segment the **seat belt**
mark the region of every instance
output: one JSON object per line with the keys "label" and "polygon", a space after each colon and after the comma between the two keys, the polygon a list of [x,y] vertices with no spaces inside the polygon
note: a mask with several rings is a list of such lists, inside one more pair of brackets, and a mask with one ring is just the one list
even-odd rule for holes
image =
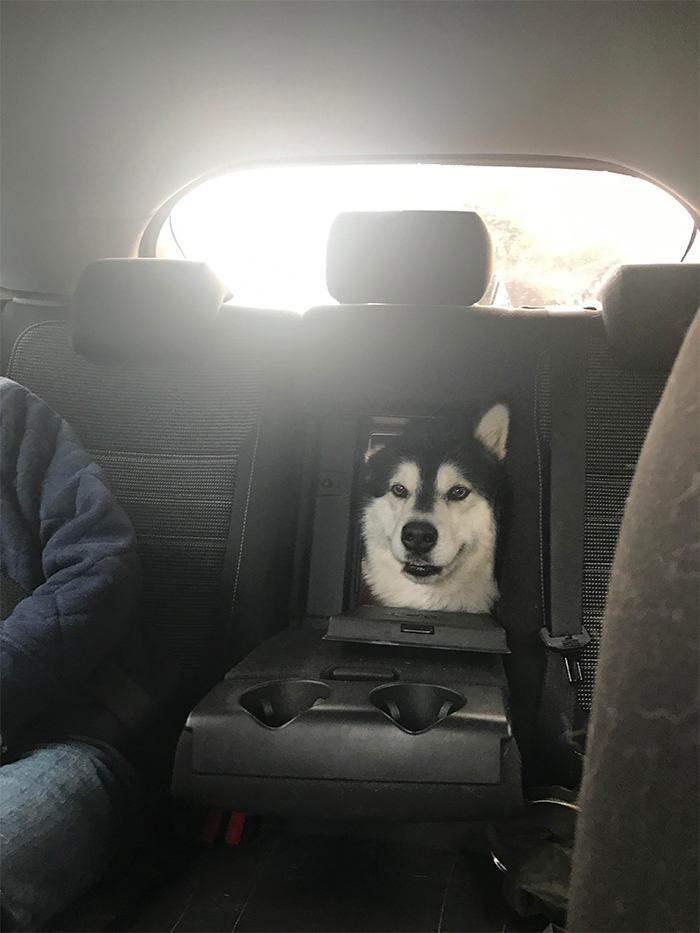
{"label": "seat belt", "polygon": [[550,606],[548,627],[541,628],[541,637],[547,649],[563,656],[568,682],[577,685],[582,679],[580,652],[591,639],[582,624],[585,498],[586,430],[586,391],[587,355],[569,343],[559,350],[551,361],[550,405],[551,413],[550,518]]}
{"label": "seat belt", "polygon": [[551,417],[550,504],[549,513],[549,559],[550,595],[548,625],[540,630],[540,636],[547,650],[537,729],[537,744],[545,756],[548,774],[554,768],[561,784],[577,783],[580,766],[574,743],[574,717],[577,685],[582,681],[581,652],[591,639],[582,622],[585,499],[587,354],[585,350],[585,336],[573,332],[568,340],[553,348],[551,355],[550,397]]}

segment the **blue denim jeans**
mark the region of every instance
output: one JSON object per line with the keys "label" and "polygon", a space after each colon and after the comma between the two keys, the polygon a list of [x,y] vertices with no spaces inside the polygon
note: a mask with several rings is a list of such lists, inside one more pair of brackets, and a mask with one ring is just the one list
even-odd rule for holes
{"label": "blue denim jeans", "polygon": [[64,741],[40,745],[0,769],[0,852],[2,871],[2,888],[0,896],[3,930],[37,930],[46,924],[52,916],[72,902],[105,873],[124,825],[136,812],[140,798],[141,784],[134,769],[123,756],[110,746],[72,738]]}

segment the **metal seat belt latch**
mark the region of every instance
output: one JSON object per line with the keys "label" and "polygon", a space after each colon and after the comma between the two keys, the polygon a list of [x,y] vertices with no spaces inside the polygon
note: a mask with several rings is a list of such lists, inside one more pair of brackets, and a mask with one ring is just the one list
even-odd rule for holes
{"label": "metal seat belt latch", "polygon": [[580,633],[557,636],[551,635],[548,629],[545,627],[540,630],[540,636],[547,649],[563,655],[568,679],[571,684],[579,684],[583,678],[581,663],[581,651],[591,640],[590,634],[583,627]]}

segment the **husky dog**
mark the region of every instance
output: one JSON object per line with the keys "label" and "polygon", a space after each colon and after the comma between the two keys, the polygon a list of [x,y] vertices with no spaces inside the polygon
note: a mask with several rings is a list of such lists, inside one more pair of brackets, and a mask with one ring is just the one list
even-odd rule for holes
{"label": "husky dog", "polygon": [[500,511],[505,481],[504,462],[509,423],[509,409],[499,402],[473,422],[416,421],[409,425],[404,433],[370,455],[366,463],[365,494],[361,515],[364,550],[362,567],[363,579],[377,602],[385,606],[472,613],[489,613],[499,594],[495,578],[495,559]]}

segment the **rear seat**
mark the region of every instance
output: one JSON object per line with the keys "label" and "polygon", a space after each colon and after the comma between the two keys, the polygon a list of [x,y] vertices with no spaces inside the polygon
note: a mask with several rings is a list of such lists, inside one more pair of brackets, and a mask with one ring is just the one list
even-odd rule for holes
{"label": "rear seat", "polygon": [[294,406],[289,387],[298,317],[292,314],[259,312],[220,306],[224,289],[205,265],[191,262],[132,259],[99,261],[87,267],[76,290],[71,321],[52,319],[56,310],[12,301],[3,318],[16,333],[6,374],[38,394],[71,423],[98,463],[136,526],[145,577],[141,610],[144,624],[153,624],[176,656],[183,673],[183,702],[190,704],[234,662],[286,623],[295,514]]}
{"label": "rear seat", "polygon": [[[73,324],[66,322],[66,310],[13,300],[3,311],[3,336],[16,331],[7,374],[35,391],[72,422],[105,471],[138,528],[146,576],[143,616],[159,628],[178,656],[196,698],[230,666],[287,624],[296,492],[301,485],[294,444],[301,435],[295,397],[289,393],[295,366],[306,408],[313,418],[374,409],[436,411],[465,399],[475,402],[506,395],[514,411],[508,456],[514,489],[511,528],[503,561],[501,616],[512,653],[507,662],[517,742],[529,764],[544,654],[536,633],[545,620],[538,525],[544,475],[538,469],[537,443],[549,439],[547,348],[578,328],[588,368],[587,399],[583,620],[594,639],[583,655],[584,681],[577,694],[584,709],[590,704],[608,577],[629,482],[650,420],[680,340],[698,302],[698,266],[624,267],[607,283],[603,315],[573,315],[520,314],[480,308],[352,305],[312,310],[302,322],[294,315],[224,308],[213,321],[217,304],[208,275],[198,264],[123,259],[93,264],[78,290]],[[178,308],[189,323],[164,356],[162,340]],[[546,777],[546,766],[525,774],[527,783]],[[126,323],[124,308],[139,310]],[[196,353],[188,342],[202,340]]]}
{"label": "rear seat", "polygon": [[[580,703],[589,706],[608,576],[627,488],[647,426],[682,334],[698,302],[698,267],[683,267],[683,287],[662,269],[623,269],[608,287],[604,310],[607,338],[600,315],[552,316],[537,312],[511,314],[492,309],[354,306],[313,310],[302,323],[296,316],[223,308],[196,354],[184,342],[169,359],[140,359],[139,316],[155,315],[160,332],[169,326],[167,299],[177,307],[183,295],[162,260],[142,273],[131,259],[108,270],[97,263],[78,303],[104,332],[85,337],[80,322],[69,325],[65,306],[48,307],[23,299],[10,302],[3,312],[3,355],[12,346],[7,374],[35,391],[72,422],[105,471],[138,528],[146,572],[143,618],[160,628],[189,674],[191,704],[231,665],[286,625],[294,525],[294,493],[301,486],[293,441],[301,436],[291,371],[296,362],[307,408],[314,418],[382,406],[448,407],[456,398],[484,399],[497,390],[508,392],[514,415],[508,455],[514,484],[512,524],[502,570],[501,615],[512,651],[508,666],[515,730],[523,757],[525,784],[548,777],[547,768],[529,768],[543,653],[537,634],[544,615],[538,532],[542,475],[537,468],[536,397],[540,400],[537,430],[545,444],[549,435],[546,351],[554,340],[579,327],[588,364],[586,527],[583,616],[595,639],[586,653]],[[187,289],[193,313],[212,314],[213,297],[206,272],[191,265]],[[127,305],[140,309],[128,333],[111,337]],[[668,313],[679,325],[669,343]],[[93,359],[74,352],[74,339]]]}

